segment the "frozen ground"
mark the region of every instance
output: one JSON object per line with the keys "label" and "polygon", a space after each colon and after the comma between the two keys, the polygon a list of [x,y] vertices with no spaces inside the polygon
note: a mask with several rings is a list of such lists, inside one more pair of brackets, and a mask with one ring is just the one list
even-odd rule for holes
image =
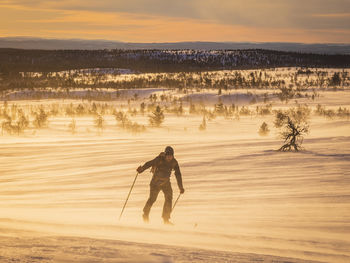
{"label": "frozen ground", "polygon": [[[0,243],[0,259],[2,263],[13,262],[57,262],[61,263],[72,262],[102,262],[113,263],[117,262],[122,263],[157,263],[188,262],[269,262],[273,263],[284,262],[296,262],[294,263],[315,262],[268,255],[247,253],[238,253],[191,248],[155,244],[139,243],[123,241],[103,239],[95,239],[83,237],[65,236],[41,236],[37,233],[3,229],[2,228],[1,233],[6,233],[8,236],[1,236]],[[11,237],[8,235],[16,235],[16,237]],[[18,234],[23,235],[18,238]]]}
{"label": "frozen ground", "polygon": [[[309,124],[311,132],[304,141],[305,151],[297,153],[282,153],[274,151],[282,144],[274,129],[268,137],[260,137],[256,131],[264,120],[272,127],[272,116],[255,118],[243,117],[239,120],[226,120],[219,117],[209,123],[206,131],[198,132],[201,116],[183,116],[167,115],[163,128],[155,129],[136,135],[129,134],[110,124],[101,135],[85,129],[93,124],[90,117],[77,118],[78,135],[70,135],[66,130],[70,118],[58,118],[50,120],[50,128],[20,137],[14,136],[0,136],[0,262],[305,262],[309,261],[332,262],[350,262],[350,121],[336,118],[332,120],[314,116]],[[121,222],[118,218],[134,176],[136,167],[153,158],[168,145],[173,146],[183,174],[185,192],[171,217],[177,226],[164,228],[160,219],[163,197],[161,193],[152,210],[150,225],[144,225],[141,219],[142,208],[147,198],[151,175],[147,170],[139,176]],[[324,92],[317,103],[332,106],[340,105],[349,107],[349,92]],[[179,194],[173,177],[174,198]]]}

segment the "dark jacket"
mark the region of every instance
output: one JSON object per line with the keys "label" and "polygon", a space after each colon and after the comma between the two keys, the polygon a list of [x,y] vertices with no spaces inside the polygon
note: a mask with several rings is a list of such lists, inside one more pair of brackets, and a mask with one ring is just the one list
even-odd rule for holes
{"label": "dark jacket", "polygon": [[151,167],[152,167],[152,172],[154,173],[153,178],[165,179],[169,179],[172,171],[174,169],[177,182],[179,189],[183,189],[182,178],[182,177],[179,166],[177,161],[174,157],[171,162],[166,161],[165,157],[165,153],[160,153],[157,157],[152,160],[145,163],[142,167],[142,171],[143,171]]}

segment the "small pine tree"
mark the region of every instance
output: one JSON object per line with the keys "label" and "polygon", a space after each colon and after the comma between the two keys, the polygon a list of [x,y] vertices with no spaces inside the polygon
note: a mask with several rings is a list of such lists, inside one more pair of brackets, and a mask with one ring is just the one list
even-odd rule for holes
{"label": "small pine tree", "polygon": [[195,104],[191,103],[190,106],[189,113],[192,114],[198,113],[197,112]]}
{"label": "small pine tree", "polygon": [[41,108],[38,110],[40,111],[35,113],[35,117],[33,123],[34,126],[39,129],[47,126],[48,122],[48,116],[43,108]]}
{"label": "small pine tree", "polygon": [[183,111],[183,106],[181,101],[180,105],[177,110],[177,115],[180,116],[182,115],[184,110]]}
{"label": "small pine tree", "polygon": [[136,122],[132,122],[125,113],[121,112],[118,112],[114,114],[117,122],[117,125],[126,130],[134,134],[140,133],[145,131],[146,129],[147,128],[143,125],[139,124]]}
{"label": "small pine tree", "polygon": [[202,122],[199,127],[199,130],[202,131],[206,130],[206,125],[207,127],[206,122],[205,116],[203,116],[203,118]]}
{"label": "small pine tree", "polygon": [[18,114],[18,118],[16,122],[15,129],[16,127],[17,133],[18,135],[24,131],[29,125],[29,121],[27,117],[25,115],[22,109],[19,109]]}
{"label": "small pine tree", "polygon": [[12,116],[16,119],[14,119],[13,120],[11,116],[7,114],[3,117],[5,117],[5,120],[1,123],[2,131],[2,136],[4,133],[4,131],[9,134],[15,134],[19,135],[29,126],[29,122],[28,119],[24,114],[22,109],[18,109],[18,111]]}
{"label": "small pine tree", "polygon": [[260,127],[258,132],[260,136],[267,136],[269,134],[270,130],[268,127],[268,124],[264,122],[263,122],[261,126]]}
{"label": "small pine tree", "polygon": [[99,132],[102,132],[105,127],[105,121],[102,115],[98,114],[96,115],[95,116],[94,123],[96,128],[97,128]]}
{"label": "small pine tree", "polygon": [[95,102],[94,101],[91,107],[90,112],[90,113],[95,114],[97,113],[97,107]]}
{"label": "small pine tree", "polygon": [[339,86],[341,83],[341,79],[340,74],[339,72],[335,72],[329,82],[331,86]]}
{"label": "small pine tree", "polygon": [[146,106],[144,102],[143,101],[140,105],[140,112],[143,116],[145,111]]}
{"label": "small pine tree", "polygon": [[6,132],[10,134],[12,133],[12,120],[11,116],[10,116],[6,114],[4,117],[6,119],[2,122],[1,127],[2,125],[2,134],[3,136],[5,131]]}
{"label": "small pine tree", "polygon": [[149,115],[149,121],[151,126],[158,127],[162,124],[164,120],[164,116],[163,112],[160,107],[161,106],[157,106],[155,110],[152,113],[152,115]]}
{"label": "small pine tree", "polygon": [[66,107],[65,112],[67,116],[74,116],[75,112],[74,108],[72,103],[71,103],[67,106]]}
{"label": "small pine tree", "polygon": [[220,99],[219,103],[214,105],[214,109],[215,113],[221,114],[224,113],[225,107],[224,109],[224,105],[221,101]]}
{"label": "small pine tree", "polygon": [[76,107],[75,112],[78,116],[81,116],[85,114],[85,109],[84,105],[80,104]]}
{"label": "small pine tree", "polygon": [[123,128],[127,127],[126,126],[130,121],[126,113],[125,113],[121,111],[119,112],[118,112],[114,114],[115,116],[116,122],[117,120],[117,125],[121,126]]}

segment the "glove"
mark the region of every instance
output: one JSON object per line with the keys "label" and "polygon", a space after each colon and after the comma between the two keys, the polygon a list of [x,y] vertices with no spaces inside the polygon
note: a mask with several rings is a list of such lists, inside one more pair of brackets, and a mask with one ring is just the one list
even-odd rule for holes
{"label": "glove", "polygon": [[183,188],[181,189],[180,190],[180,194],[183,194],[185,191],[185,189]]}
{"label": "glove", "polygon": [[143,171],[142,166],[140,166],[135,170],[139,173],[142,173]]}

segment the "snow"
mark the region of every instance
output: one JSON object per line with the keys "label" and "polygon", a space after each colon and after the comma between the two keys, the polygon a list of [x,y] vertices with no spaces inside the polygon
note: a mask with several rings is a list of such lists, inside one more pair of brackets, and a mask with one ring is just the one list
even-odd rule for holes
{"label": "snow", "polygon": [[[282,143],[273,127],[273,116],[248,116],[233,120],[220,117],[208,122],[207,131],[197,131],[203,116],[166,114],[162,128],[148,128],[146,132],[138,134],[130,134],[117,127],[113,116],[106,116],[107,128],[98,136],[90,116],[76,117],[77,134],[71,135],[67,130],[70,117],[56,117],[50,119],[49,127],[34,133],[28,132],[23,136],[0,136],[0,143],[0,237],[0,262],[9,262],[16,259],[23,262],[232,262],[311,262],[350,262],[350,230],[350,124],[349,119],[328,119],[313,115],[310,121],[310,133],[304,141],[305,150],[298,153],[282,153],[276,151]],[[173,145],[183,176],[185,194],[180,198],[171,219],[177,224],[173,227],[163,226],[160,218],[163,198],[161,193],[152,209],[149,224],[144,224],[141,219],[142,209],[147,199],[151,175],[147,170],[139,176],[121,220],[118,218],[138,166],[158,155],[168,145]],[[300,99],[298,103],[308,103],[313,108],[319,103],[332,107],[350,106],[349,91],[325,91],[314,101]],[[267,122],[272,131],[267,137],[260,137],[257,132],[263,121]],[[217,95],[204,90],[203,94],[189,95],[193,99],[202,96],[213,102],[217,100]],[[49,100],[34,101],[16,101],[20,105],[32,105],[53,103]],[[133,118],[140,123],[147,124],[147,114]],[[274,107],[287,107],[295,105],[274,101]],[[172,183],[175,199],[179,193],[173,176]],[[77,101],[56,100],[57,103],[81,103]],[[244,93],[238,90],[233,96]],[[165,92],[161,89],[150,92]]]}

